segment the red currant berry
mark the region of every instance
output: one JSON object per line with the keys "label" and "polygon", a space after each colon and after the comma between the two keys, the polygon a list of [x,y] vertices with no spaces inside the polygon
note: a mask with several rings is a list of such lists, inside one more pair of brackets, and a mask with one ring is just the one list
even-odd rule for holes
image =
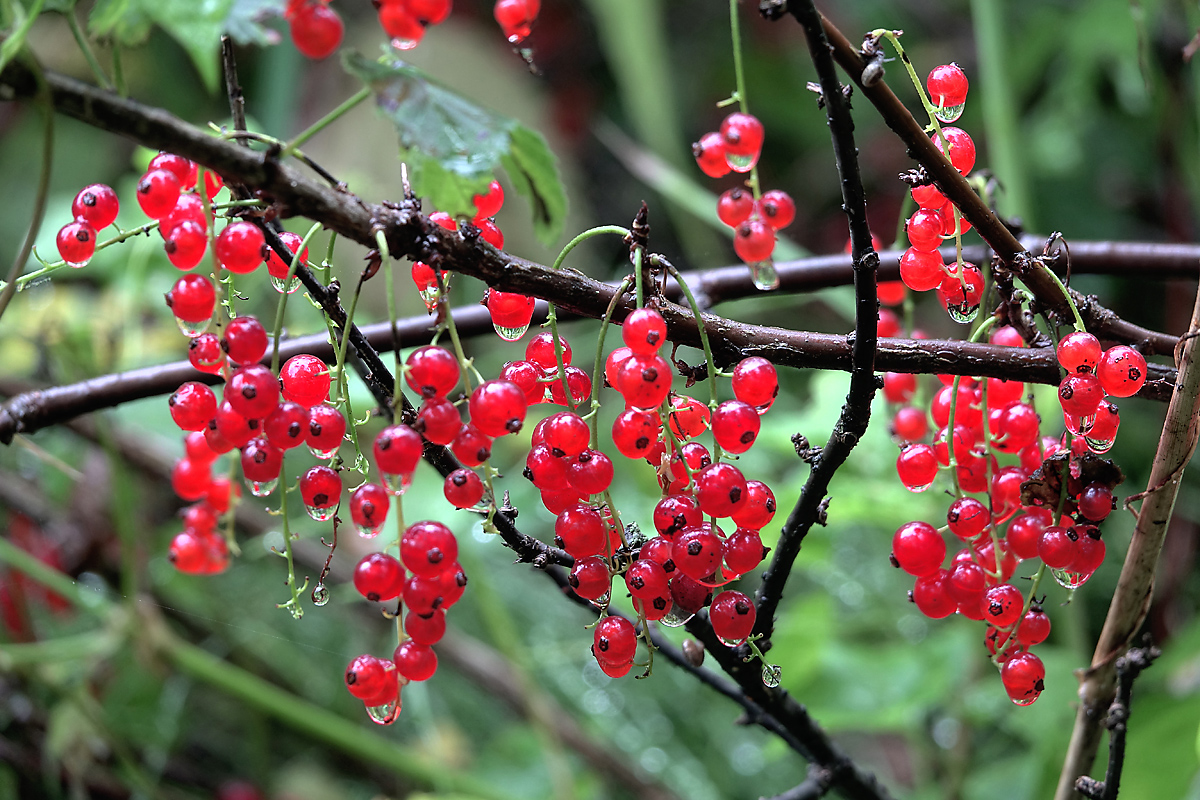
{"label": "red currant berry", "polygon": [[712,526],[705,524],[687,528],[680,532],[673,541],[671,559],[681,573],[697,581],[706,581],[719,567],[724,556],[722,540],[715,532]]}
{"label": "red currant berry", "polygon": [[764,358],[754,356],[743,359],[734,367],[732,379],[732,389],[737,399],[757,408],[772,402],[778,393],[779,387],[776,370],[771,362]]}
{"label": "red currant berry", "polygon": [[1075,557],[1066,569],[1081,576],[1085,579],[1090,576],[1102,565],[1105,555],[1106,547],[1100,536],[1099,527],[1082,525],[1075,528],[1078,533]]}
{"label": "red currant berry", "polygon": [[497,0],[493,10],[494,17],[500,26],[507,41],[511,44],[516,45],[530,35],[532,26],[540,8],[540,0]]}
{"label": "red currant berry", "polygon": [[322,404],[311,407],[308,411],[308,422],[306,428],[305,441],[311,452],[319,458],[332,458],[337,451],[346,433],[346,421],[341,412],[332,406]]}
{"label": "red currant berry", "polygon": [[692,152],[702,172],[712,178],[721,178],[732,170],[726,160],[725,140],[719,132],[710,132],[703,135],[700,140],[692,145]]}
{"label": "red currant berry", "polygon": [[172,487],[175,494],[185,501],[192,502],[203,499],[207,494],[211,481],[210,463],[196,462],[189,459],[181,459],[175,463],[171,476]]}
{"label": "red currant berry", "polygon": [[[291,292],[298,288],[298,282],[294,277],[290,286],[284,284],[291,269],[292,261],[303,240],[299,235],[288,231],[284,231],[279,234],[279,238],[291,255],[286,262],[277,254],[273,248],[265,247],[267,270],[273,284],[277,290]],[[299,266],[305,266],[308,262],[309,251],[307,247],[300,253]]]}
{"label": "red currant berry", "polygon": [[951,108],[964,105],[968,89],[968,81],[963,71],[957,64],[952,63],[935,67],[928,76],[926,85],[932,102],[936,106],[944,108]]}
{"label": "red currant berry", "polygon": [[555,456],[560,457],[564,456],[573,457],[580,455],[587,449],[590,439],[590,429],[585,421],[573,412],[561,412],[546,418],[543,433],[543,441],[550,447]]}
{"label": "red currant berry", "polygon": [[668,583],[668,575],[661,563],[645,558],[640,558],[632,563],[627,569],[625,575],[626,586],[633,597],[644,600],[648,600],[669,594]]}
{"label": "red currant berry", "polygon": [[[552,373],[556,370],[558,365],[555,347],[555,337],[550,331],[541,331],[529,340],[526,346],[525,359],[548,373]],[[562,357],[564,365],[570,365],[572,358],[572,348],[565,338],[560,336],[557,341],[562,350]]]}
{"label": "red currant berry", "polygon": [[1072,563],[1077,553],[1077,544],[1079,537],[1073,529],[1069,529],[1059,526],[1052,526],[1045,529],[1038,546],[1038,555],[1046,565],[1052,569],[1065,569]]}
{"label": "red currant berry", "polygon": [[1001,671],[1001,679],[1005,689],[1012,702],[1021,707],[1034,703],[1044,688],[1045,667],[1039,657],[1030,652],[1023,652],[1015,655],[1003,664]]}
{"label": "red currant berry", "polygon": [[342,489],[342,479],[336,471],[326,466],[315,466],[308,469],[299,479],[300,493],[309,516],[318,521],[325,521],[332,519],[339,503]]}
{"label": "red currant berry", "polygon": [[981,609],[987,622],[997,628],[1008,628],[1014,624],[1021,618],[1024,604],[1024,597],[1018,588],[1010,584],[1005,583],[993,587],[987,590],[981,602]]}
{"label": "red currant berry", "polygon": [[1041,643],[1048,637],[1051,629],[1051,619],[1037,603],[1031,605],[1029,610],[1025,615],[1016,631],[1017,641],[1022,647],[1031,647]]}
{"label": "red currant berry", "polygon": [[723,543],[723,558],[726,565],[732,574],[742,575],[754,569],[762,562],[769,550],[763,546],[759,532],[753,529],[742,527],[738,527]]}
{"label": "red currant berry", "polygon": [[546,384],[540,381],[543,376],[541,368],[527,360],[507,362],[497,375],[499,379],[513,382],[524,391],[529,405],[545,402],[546,396]]}
{"label": "red currant berry", "polygon": [[176,225],[166,237],[164,243],[164,249],[170,262],[177,268],[185,271],[194,268],[201,260],[207,248],[207,234],[205,229],[200,225],[189,220],[183,220]]}
{"label": "red currant berry", "polygon": [[945,205],[947,200],[935,186],[928,184],[929,185],[914,186],[911,191],[911,195],[913,199],[921,208],[934,209],[938,209]]}
{"label": "red currant berry", "polygon": [[902,373],[888,372],[883,375],[883,392],[887,401],[891,403],[905,403],[912,399],[916,392],[917,386],[916,375],[909,373]]}
{"label": "red currant berry", "polygon": [[554,525],[556,541],[561,541],[561,545],[568,553],[577,558],[594,555],[604,552],[607,542],[607,537],[604,522],[599,510],[591,506],[576,504],[559,514]]}
{"label": "red currant berry", "polygon": [[951,237],[955,236],[956,232],[960,235],[965,234],[970,230],[972,226],[969,220],[959,213],[956,220],[956,208],[952,203],[948,203],[938,210],[942,223],[942,230],[941,232],[943,237]]}
{"label": "red currant berry", "polygon": [[549,446],[543,444],[533,446],[526,457],[526,466],[523,474],[540,490],[561,491],[570,490],[577,493],[570,483],[567,476],[568,459],[554,456]]}
{"label": "red currant berry", "polygon": [[790,195],[781,190],[770,190],[762,195],[757,204],[756,209],[759,215],[771,229],[778,231],[790,225],[795,220],[795,204]]}
{"label": "red currant berry", "polygon": [[1086,487],[1078,499],[1079,512],[1087,519],[1095,523],[1103,521],[1111,512],[1114,506],[1114,499],[1111,489],[1101,484],[1093,484]]}
{"label": "red currant berry", "polygon": [[646,356],[632,355],[623,362],[617,375],[615,387],[622,395],[627,405],[633,409],[650,410],[658,408],[666,398],[670,390],[672,378],[672,368],[670,362],[656,354]]}
{"label": "red currant berry", "polygon": [[1144,384],[1146,377],[1146,360],[1140,353],[1132,348],[1124,345],[1117,345],[1104,352],[1097,367],[1097,375],[1106,394],[1115,397],[1128,397],[1137,393]]}
{"label": "red currant berry", "polygon": [[263,262],[264,238],[260,229],[252,223],[244,221],[236,221],[227,225],[218,236],[215,243],[215,252],[218,259],[225,268],[237,274],[247,274],[254,271]]}
{"label": "red currant berry", "polygon": [[726,191],[719,196],[717,204],[717,215],[722,222],[730,227],[736,227],[751,216],[754,211],[755,203],[752,193],[742,188],[738,187]]}
{"label": "red currant berry", "polygon": [[362,535],[370,537],[378,534],[386,519],[390,503],[390,497],[386,489],[382,485],[371,483],[364,483],[351,494],[350,509],[352,520]]}
{"label": "red currant berry", "polygon": [[[474,195],[472,201],[476,209],[476,218],[487,218],[494,217],[500,210],[504,202],[504,192],[502,186],[493,179],[484,193]],[[446,6],[446,14],[449,9],[449,0],[442,0]],[[427,3],[431,0],[421,0]]]}
{"label": "red currant berry", "polygon": [[934,252],[942,245],[942,218],[936,209],[919,208],[909,219],[906,223],[906,234],[913,249],[922,252]]}
{"label": "red currant berry", "polygon": [[[207,323],[211,318],[215,305],[215,290],[209,278],[198,274],[189,274],[180,277],[165,297],[166,303],[176,317],[185,322],[192,324],[197,336],[204,326],[194,328],[197,323]],[[221,353],[222,361],[225,355]]]}
{"label": "red currant berry", "polygon": [[260,364],[251,364],[240,368],[232,374],[225,388],[224,399],[229,402],[233,409],[248,419],[262,419],[269,415],[277,406],[280,398],[278,381],[269,368]]}
{"label": "red currant berry", "polygon": [[653,513],[653,521],[656,529],[660,536],[667,539],[673,539],[678,533],[686,528],[698,526],[703,522],[703,515],[696,500],[690,496],[680,495],[670,495],[659,501]]}
{"label": "red currant berry", "polygon": [[594,628],[594,638],[593,651],[598,659],[602,658],[611,663],[624,663],[632,661],[636,651],[637,635],[632,623],[622,617],[607,616]]}
{"label": "red currant berry", "polygon": [[118,197],[112,188],[104,184],[92,184],[81,189],[74,199],[71,208],[71,214],[77,220],[82,220],[88,223],[95,231],[99,231],[113,223],[116,219],[119,209]]}
{"label": "red currant berry", "polygon": [[995,329],[990,336],[990,343],[996,345],[1014,347],[1023,347],[1025,344],[1020,332],[1011,326],[1005,326]]}
{"label": "red currant berry", "polygon": [[420,521],[408,527],[401,538],[400,556],[404,566],[415,575],[424,576],[438,575],[457,560],[458,552],[457,540],[451,530],[442,523],[434,521]]}
{"label": "red currant berry", "polygon": [[1006,540],[1015,556],[1021,559],[1026,559],[1038,557],[1040,542],[1043,534],[1053,521],[1053,514],[1048,509],[1034,508],[1027,508],[1025,512],[1013,518],[1009,525],[1006,535]]}
{"label": "red currant berry", "polygon": [[268,493],[279,476],[282,466],[283,452],[272,445],[264,438],[253,438],[242,448],[241,461],[243,476],[253,484],[258,484],[262,493],[257,496]]}
{"label": "red currant berry", "polygon": [[461,463],[469,467],[478,467],[490,458],[492,439],[479,431],[474,425],[467,424],[462,426],[450,445],[452,451]]}
{"label": "red currant berry", "polygon": [[443,638],[446,630],[445,611],[438,609],[428,615],[422,615],[409,611],[404,617],[404,631],[416,644],[429,645],[435,644]]}
{"label": "red currant berry", "polygon": [[[218,406],[214,419],[214,424],[210,424],[206,437],[213,448],[219,452],[226,452],[234,447],[241,447],[245,445],[260,432],[260,425],[258,419],[248,419],[234,409],[227,400],[223,400]],[[218,449],[208,433],[213,431],[225,445],[224,449]]]}
{"label": "red currant berry", "polygon": [[673,395],[670,401],[670,410],[668,414],[668,423],[672,432],[680,439],[686,441],[702,434],[708,429],[711,419],[711,413],[707,405],[696,399],[689,396],[679,395]]}
{"label": "red currant berry", "polygon": [[162,169],[172,172],[177,178],[183,190],[189,190],[195,187],[198,175],[198,166],[190,160],[177,155],[163,151],[155,155],[150,161],[147,167],[147,172]]}
{"label": "red currant berry", "polygon": [[759,530],[772,521],[777,508],[776,500],[772,491],[764,482],[750,479],[747,483],[747,499],[744,507],[734,512],[732,519],[741,528],[746,528],[754,530]]}
{"label": "red currant berry", "polygon": [[1068,374],[1075,373],[1091,373],[1095,371],[1101,358],[1101,346],[1095,336],[1086,332],[1075,331],[1064,337],[1059,343],[1057,350],[1058,361]]}
{"label": "red currant berry", "polygon": [[724,143],[726,159],[732,169],[738,172],[748,172],[758,160],[764,137],[764,129],[762,123],[752,115],[740,112],[735,112],[728,115],[721,123],[720,132]]}
{"label": "red currant berry", "polygon": [[951,504],[947,512],[947,522],[952,533],[961,540],[968,541],[977,537],[986,529],[991,522],[991,514],[983,504],[974,498],[964,497],[956,500]]}
{"label": "red currant berry", "polygon": [[389,555],[382,553],[373,553],[361,559],[354,570],[353,581],[356,590],[367,599],[373,602],[387,601],[399,596],[405,585],[405,572],[399,561]]}
{"label": "red currant berry", "polygon": [[344,33],[344,25],[339,15],[325,2],[303,2],[293,12],[289,19],[290,33],[294,45],[300,53],[313,60],[321,60],[333,54],[341,43]]}
{"label": "red currant berry", "polygon": [[611,576],[607,565],[604,560],[596,556],[589,556],[576,559],[568,578],[569,583],[576,594],[581,597],[588,600],[597,600],[609,593],[611,585]]}
{"label": "red currant berry", "polygon": [[744,507],[748,497],[745,478],[738,468],[729,463],[717,463],[703,469],[695,476],[696,490],[696,497],[702,511],[706,514],[718,518],[729,517]]}
{"label": "red currant berry", "polygon": [[515,341],[524,335],[530,323],[535,306],[535,298],[525,295],[489,289],[486,295],[486,305],[498,334],[507,341]]}
{"label": "red currant berry", "polygon": [[408,4],[400,2],[388,2],[381,5],[378,10],[378,18],[381,25],[387,35],[392,38],[392,45],[398,49],[405,50],[411,49],[419,43],[424,35],[426,26],[415,16],[411,13]]}
{"label": "red currant berry", "polygon": [[567,475],[571,486],[584,495],[591,495],[600,494],[607,490],[611,484],[614,473],[614,467],[611,460],[600,451],[586,449],[568,464]]}
{"label": "red currant berry", "polygon": [[[568,386],[574,406],[578,407],[590,396],[592,387],[590,377],[583,370],[573,366],[567,366],[565,369]],[[549,382],[550,401],[556,404],[567,406],[566,398],[561,379],[556,379]]]}
{"label": "red currant berry", "polygon": [[269,343],[265,329],[255,316],[242,316],[231,319],[227,326],[221,343],[223,349],[234,364],[245,365],[260,361],[265,354]]}
{"label": "red currant berry", "polygon": [[411,639],[401,643],[394,651],[393,658],[398,673],[410,681],[421,681],[426,680],[433,676],[437,669],[437,657],[431,646],[420,644]]}
{"label": "red currant berry", "polygon": [[216,397],[209,387],[194,381],[183,383],[171,396],[168,401],[172,420],[184,431],[203,431],[215,416],[217,408]]}
{"label": "red currant berry", "polygon": [[68,265],[74,268],[80,268],[86,265],[94,253],[96,244],[96,231],[87,221],[77,220],[66,225],[58,232],[56,241],[59,254]]}
{"label": "red currant berry", "polygon": [[741,592],[733,591],[723,591],[712,600],[710,611],[710,620],[714,632],[726,645],[733,646],[739,644],[747,638],[753,629],[756,617],[756,609],[751,599]]}
{"label": "red currant berry", "polygon": [[[976,157],[976,149],[973,141],[969,135],[959,127],[945,126],[940,130],[949,144],[949,159],[951,163],[960,173],[965,174],[969,173],[974,165]],[[946,152],[942,137],[935,133],[930,137],[941,152]]]}
{"label": "red currant berry", "polygon": [[165,241],[182,222],[191,221],[207,234],[208,226],[208,220],[205,214],[202,200],[195,193],[185,192],[180,195],[175,206],[160,222],[159,231]]}
{"label": "red currant berry", "polygon": [[761,220],[753,218],[742,223],[735,229],[734,248],[737,254],[744,262],[752,264],[768,260],[772,254],[776,243],[774,230]]}
{"label": "red currant berry", "polygon": [[345,673],[345,683],[349,692],[358,699],[364,699],[373,697],[381,693],[387,686],[390,672],[390,681],[395,682],[395,670],[392,662],[381,660],[372,655],[365,654],[357,657],[347,666]]}
{"label": "red currant berry", "polygon": [[913,407],[903,407],[898,410],[892,422],[893,433],[903,442],[915,442],[926,436],[928,432],[926,413],[921,409]]}
{"label": "red currant berry", "polygon": [[925,616],[932,619],[941,619],[949,616],[957,610],[957,601],[948,593],[948,574],[946,570],[940,569],[935,572],[925,576],[917,578],[910,596],[920,612]]}
{"label": "red currant berry", "polygon": [[934,573],[940,568],[946,554],[945,542],[937,530],[927,523],[919,521],[914,521],[906,524],[897,530],[893,538],[892,547],[892,556],[894,563],[906,572],[917,577]]}
{"label": "red currant berry", "polygon": [[[1077,373],[1067,375],[1060,384],[1059,389],[1060,404],[1065,414],[1081,419],[1096,416],[1098,407],[1103,399],[1104,391],[1097,377],[1090,373]],[[1090,419],[1088,423],[1089,429],[1091,424]]]}
{"label": "red currant berry", "polygon": [[300,354],[289,359],[281,368],[279,380],[283,398],[298,403],[303,406],[309,407],[323,403],[328,396],[331,380],[329,368],[323,360],[312,355]]}
{"label": "red currant berry", "polygon": [[504,240],[503,234],[494,221],[490,219],[476,217],[472,223],[478,228],[480,238],[498,250],[503,250]]}
{"label": "red currant berry", "polygon": [[943,258],[938,251],[928,252],[922,252],[910,247],[902,256],[899,263],[901,279],[906,286],[914,291],[927,291],[939,287],[945,275]]}
{"label": "red currant berry", "polygon": [[281,450],[286,450],[304,443],[309,424],[309,414],[308,409],[294,402],[283,401],[264,419],[263,430],[270,442]]}
{"label": "red currant berry", "polygon": [[916,444],[905,447],[898,456],[896,464],[897,472],[901,482],[910,492],[923,492],[931,486],[937,474],[939,466],[933,447],[926,444]]}
{"label": "red currant berry", "polygon": [[877,284],[877,293],[880,304],[891,306],[899,306],[904,302],[906,294],[906,287],[902,281],[883,281]]}
{"label": "red currant berry", "polygon": [[753,407],[739,400],[731,400],[720,404],[712,414],[712,430],[716,442],[729,453],[739,454],[745,452],[754,444],[760,430],[761,422],[759,415]]}
{"label": "red currant berry", "polygon": [[457,508],[470,508],[476,506],[482,498],[485,488],[483,483],[478,474],[472,470],[464,468],[451,472],[444,481],[444,494],[448,502]]}
{"label": "red currant berry", "polygon": [[401,424],[384,428],[376,437],[373,448],[374,459],[381,473],[388,475],[409,476],[414,472],[422,454],[423,448],[421,436],[409,426]]}
{"label": "red currant berry", "polygon": [[527,401],[524,391],[514,383],[503,380],[490,380],[477,387],[470,397],[468,405],[471,422],[485,435],[495,437],[518,432],[521,428],[524,421],[527,408]]}
{"label": "red currant berry", "polygon": [[648,308],[639,308],[632,312],[622,324],[622,336],[625,344],[636,355],[648,356],[656,354],[666,340],[667,332],[665,321],[658,311]]}
{"label": "red currant berry", "polygon": [[457,406],[444,398],[435,397],[427,399],[423,402],[413,426],[415,430],[431,443],[442,446],[448,445],[454,440],[461,428],[462,422]]}
{"label": "red currant berry", "polygon": [[159,169],[148,171],[141,179],[137,187],[137,198],[139,205],[145,214],[152,219],[159,220],[172,211],[177,203],[181,189],[180,181],[172,171]]}
{"label": "red currant berry", "polygon": [[963,263],[960,277],[957,271],[944,277],[937,290],[938,300],[956,322],[969,322],[974,318],[980,304],[984,287],[984,279],[979,269],[970,263]]}

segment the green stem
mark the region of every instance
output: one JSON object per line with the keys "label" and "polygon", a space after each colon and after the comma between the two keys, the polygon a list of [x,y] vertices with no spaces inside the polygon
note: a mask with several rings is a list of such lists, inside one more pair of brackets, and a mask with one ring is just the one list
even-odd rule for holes
{"label": "green stem", "polygon": [[291,594],[291,598],[287,603],[277,604],[277,608],[288,608],[294,619],[299,621],[303,616],[304,612],[300,602],[299,594],[307,588],[308,582],[307,577],[303,587],[297,589],[293,554],[292,537],[289,527],[288,506],[287,499],[289,484],[286,478],[286,452],[281,465],[279,480],[280,500],[280,512],[282,520],[282,529],[285,546],[285,556],[288,567],[288,577],[287,581]]}
{"label": "green stem", "polygon": [[710,390],[710,409],[715,409],[718,404],[718,395],[716,378],[717,372],[706,327],[701,311],[689,286],[684,278],[674,265],[662,258],[652,256],[657,262],[665,267],[670,275],[675,278],[686,299],[696,321],[697,329],[705,356]]}
{"label": "green stem", "polygon": [[1043,265],[1039,265],[1045,274],[1049,276],[1062,293],[1067,303],[1070,307],[1075,320],[1074,325],[1075,330],[1081,332],[1086,332],[1086,327],[1083,322],[1081,316],[1066,287],[1054,272]]}
{"label": "green stem", "polygon": [[397,313],[393,272],[393,266],[390,262],[390,251],[385,237],[382,231],[377,231],[375,237],[385,273],[385,288],[387,295],[387,305],[391,331],[394,345],[394,380],[392,404],[393,424],[397,425],[401,423],[403,410],[402,393],[402,374],[400,356],[399,336],[397,326]]}
{"label": "green stem", "polygon": [[128,95],[127,86],[125,80],[120,47],[118,43],[114,42],[112,46],[112,61],[113,81],[117,94],[123,98]]}
{"label": "green stem", "polygon": [[644,307],[644,287],[643,264],[643,248],[639,246],[634,248],[633,257],[636,304],[638,308]]}
{"label": "green stem", "polygon": [[[577,408],[570,390],[565,369],[564,353],[558,332],[556,308],[555,303],[549,303],[547,323],[552,334],[559,376],[569,411],[575,412]],[[556,258],[552,265],[552,269],[558,270],[569,253],[581,243],[596,236],[607,234],[615,234],[625,237],[630,236],[630,232],[625,228],[613,225],[596,227],[582,232],[569,241]],[[457,336],[456,332],[452,332],[451,336]]]}
{"label": "green stem", "polygon": [[53,157],[54,131],[54,113],[47,88],[39,65],[34,62],[36,75],[39,83],[38,103],[44,115],[42,160],[38,183],[33,203],[33,215],[24,241],[9,271],[6,282],[0,293],[0,316],[2,316],[17,289],[16,282],[34,246],[43,221],[48,194]]}
{"label": "green stem", "polygon": [[76,41],[90,68],[98,81],[104,89],[112,90],[114,87],[107,77],[99,63],[78,22],[74,7],[63,12],[66,18],[72,34]]}
{"label": "green stem", "polygon": [[279,367],[279,354],[281,335],[286,306],[289,295],[287,289],[294,277],[301,259],[301,255],[308,246],[309,242],[321,227],[321,223],[314,223],[297,247],[290,264],[288,272],[284,279],[283,286],[277,306],[273,331],[273,349],[271,367],[272,372],[278,373]]}
{"label": "green stem", "polygon": [[282,151],[281,156],[285,158],[289,156],[308,140],[370,96],[371,92],[369,88],[364,87],[322,118],[288,142]]}
{"label": "green stem", "polygon": [[740,26],[738,15],[738,0],[730,0],[729,4],[732,47],[735,77],[735,91],[740,111],[748,114],[748,102],[746,94],[744,72],[741,47]]}
{"label": "green stem", "polygon": [[591,388],[590,409],[592,433],[591,445],[594,450],[599,447],[598,424],[599,416],[596,412],[599,407],[598,395],[602,383],[604,358],[604,344],[607,330],[610,324],[612,315],[621,298],[628,292],[631,282],[628,275],[618,287],[611,300],[601,321],[601,325],[598,335],[595,354]]}

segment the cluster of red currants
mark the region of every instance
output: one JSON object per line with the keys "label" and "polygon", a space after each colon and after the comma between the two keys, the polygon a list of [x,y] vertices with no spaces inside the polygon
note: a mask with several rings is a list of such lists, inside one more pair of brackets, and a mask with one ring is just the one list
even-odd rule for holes
{"label": "cluster of red currants", "polygon": [[[976,317],[984,286],[983,276],[977,266],[968,262],[945,263],[938,249],[945,239],[966,233],[972,227],[957,211],[956,207],[933,185],[922,185],[912,188],[912,197],[919,207],[906,222],[905,229],[910,245],[901,258],[900,267],[902,282],[913,291],[936,290],[940,302],[954,320],[967,323]],[[938,66],[928,76],[927,87],[931,99],[936,105],[934,114],[942,121],[949,122],[958,119],[964,107],[968,84],[966,76],[956,64]],[[947,126],[936,129],[931,137],[959,172],[965,175],[974,167],[976,151],[970,136],[960,128]]]}
{"label": "cluster of red currants", "polygon": [[[936,619],[956,613],[989,623],[985,641],[1001,668],[1002,683],[1015,703],[1028,704],[1037,698],[1044,673],[1039,659],[1027,650],[1049,635],[1049,619],[1035,603],[1026,604],[1021,591],[1009,583],[1019,561],[1040,559],[1058,583],[1071,590],[1085,583],[1101,564],[1106,550],[1098,527],[1115,506],[1111,483],[1092,471],[1087,460],[1111,448],[1119,421],[1117,407],[1102,395],[1131,396],[1144,384],[1146,364],[1134,349],[1118,345],[1103,353],[1092,334],[1072,333],[1059,342],[1059,362],[1068,372],[1059,391],[1070,442],[1042,436],[1040,418],[1024,396],[1022,383],[1000,379],[960,379],[956,386],[952,376],[938,376],[945,385],[934,395],[929,411],[938,430],[933,444],[921,443],[927,433],[926,411],[907,405],[896,411],[891,430],[904,444],[896,465],[901,482],[913,492],[929,489],[941,469],[953,467],[959,495],[947,511],[947,529],[964,544],[947,569],[942,566],[948,551],[941,532],[925,522],[911,522],[898,529],[893,540],[893,562],[917,578],[911,597],[923,614]],[[884,377],[884,394],[889,403],[908,403],[917,391],[916,376],[889,372]],[[1017,330],[1007,327],[994,331],[992,344],[1023,346]],[[1015,456],[1016,464],[1001,467],[993,452]],[[962,493],[986,493],[986,503]],[[1033,492],[1034,485],[1050,486],[1049,492]]]}
{"label": "cluster of red currants", "polygon": [[344,25],[342,19],[329,5],[329,0],[289,0],[284,15],[288,22],[291,38],[296,49],[310,59],[319,60],[328,57],[336,51],[344,36]]}
{"label": "cluster of red currants", "polygon": [[[757,197],[757,182],[751,191],[738,186],[725,192],[718,198],[717,213],[722,222],[734,229],[734,248],[738,256],[749,265],[769,261],[774,250],[776,231],[790,225],[795,217],[795,204],[788,194],[780,190],[768,191]],[[692,147],[698,166],[709,177],[720,178],[732,172],[747,173],[757,164],[764,138],[764,128],[759,119],[747,113],[733,112],[722,121],[719,131],[706,133]]]}

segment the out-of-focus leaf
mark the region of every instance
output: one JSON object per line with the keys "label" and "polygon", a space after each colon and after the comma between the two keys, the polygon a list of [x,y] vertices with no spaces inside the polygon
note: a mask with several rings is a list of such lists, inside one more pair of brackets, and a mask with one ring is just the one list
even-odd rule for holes
{"label": "out-of-focus leaf", "polygon": [[566,199],[554,158],[542,137],[513,119],[488,111],[429,78],[424,72],[390,56],[373,62],[357,54],[347,54],[343,61],[346,69],[365,83],[374,93],[378,109],[396,127],[414,193],[430,198],[435,207],[452,215],[474,216],[473,195],[484,192],[497,167],[503,166],[518,192],[529,198],[536,232],[543,242],[551,243],[561,231],[566,211]]}

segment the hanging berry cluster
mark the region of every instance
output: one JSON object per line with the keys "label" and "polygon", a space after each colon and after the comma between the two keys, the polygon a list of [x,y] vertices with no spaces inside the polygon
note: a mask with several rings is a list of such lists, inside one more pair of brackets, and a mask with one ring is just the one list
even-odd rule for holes
{"label": "hanging berry cluster", "polygon": [[319,60],[326,58],[336,51],[344,36],[344,25],[342,19],[329,4],[329,0],[289,0],[284,15],[289,24],[289,31],[294,45],[298,51],[310,59]]}

